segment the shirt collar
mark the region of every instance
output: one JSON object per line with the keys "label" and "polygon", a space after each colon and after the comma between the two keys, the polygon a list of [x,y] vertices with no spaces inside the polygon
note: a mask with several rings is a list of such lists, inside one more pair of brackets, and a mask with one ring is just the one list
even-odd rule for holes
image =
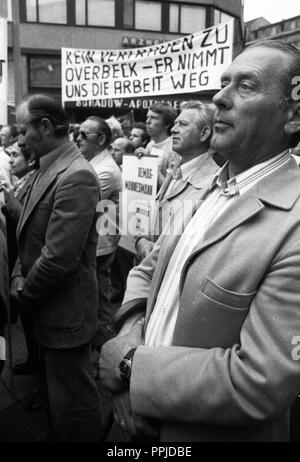
{"label": "shirt collar", "polygon": [[155,147],[153,148],[161,149],[165,147],[166,146],[172,145],[172,137],[169,137],[164,140],[158,143],[153,142],[152,148]]}
{"label": "shirt collar", "polygon": [[60,157],[62,153],[66,151],[72,147],[74,143],[72,141],[68,141],[64,143],[40,158],[40,168],[39,170],[41,174],[44,174],[55,161]]}
{"label": "shirt collar", "polygon": [[23,177],[16,182],[14,186],[14,191],[16,194],[18,193],[33,174],[34,173],[37,171],[34,169],[29,172]]}
{"label": "shirt collar", "polygon": [[200,155],[195,158],[181,165],[182,177],[185,182],[189,179],[190,175],[194,173],[197,169],[198,165],[202,164],[202,155]]}
{"label": "shirt collar", "polygon": [[212,182],[210,189],[213,189],[216,185],[223,190],[225,194],[231,196],[239,194],[239,190],[248,185],[252,182],[257,182],[260,178],[274,170],[289,159],[290,155],[289,150],[287,150],[271,158],[266,161],[259,163],[235,176],[229,179],[229,162],[227,162],[217,173]]}
{"label": "shirt collar", "polygon": [[104,148],[106,149],[104,149],[96,154],[93,158],[89,161],[92,166],[97,164],[107,157],[107,156],[111,156],[111,155],[108,149]]}

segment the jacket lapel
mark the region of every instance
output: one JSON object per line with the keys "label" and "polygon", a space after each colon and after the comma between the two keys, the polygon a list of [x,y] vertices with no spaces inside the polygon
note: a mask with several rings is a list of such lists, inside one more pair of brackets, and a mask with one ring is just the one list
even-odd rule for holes
{"label": "jacket lapel", "polygon": [[[161,242],[161,246],[155,272],[152,281],[152,289],[148,299],[146,315],[146,320],[145,324],[147,324],[155,303],[156,298],[163,278],[167,267],[173,252],[181,236],[182,235],[166,235]],[[210,189],[211,177],[210,177],[209,181],[202,181],[202,191],[197,191],[198,195],[198,199],[195,203],[194,208],[191,215],[186,217],[183,227],[184,229],[192,217],[197,210]],[[200,183],[199,188],[200,190]]]}
{"label": "jacket lapel", "polygon": [[266,204],[276,208],[287,210],[291,209],[300,194],[300,173],[299,168],[295,169],[295,162],[292,158],[289,162],[261,181],[247,193],[243,195],[228,208],[213,224],[207,231],[201,244],[195,248],[191,255],[187,260],[183,269],[180,284],[180,292],[181,292],[188,267],[192,259],[207,248],[225,237],[233,230],[239,226],[245,223],[264,209]]}
{"label": "jacket lapel", "polygon": [[[42,175],[38,172],[33,180],[30,192],[28,193],[18,225],[17,231],[18,238],[27,221],[30,216],[37,205],[40,201],[42,197],[50,186],[54,181],[59,173],[66,169],[74,160],[76,158],[81,156],[81,155],[76,146],[72,142],[72,145],[68,148],[66,152],[62,153],[53,164],[49,167],[47,171]],[[35,186],[36,180],[38,182]]]}
{"label": "jacket lapel", "polygon": [[244,223],[264,209],[264,206],[260,200],[256,197],[244,195],[231,205],[213,224],[207,231],[201,244],[195,247],[192,253],[186,262],[183,268],[180,283],[180,294],[182,289],[187,270],[192,259],[207,248],[225,237],[236,228]]}
{"label": "jacket lapel", "polygon": [[[276,208],[287,210],[291,209],[293,205],[300,195],[300,172],[299,168],[295,168],[296,164],[292,158],[289,162],[278,169],[272,174],[263,180],[233,203],[213,224],[205,234],[203,242],[198,246],[196,246],[191,256],[187,259],[182,272],[180,284],[180,292],[181,292],[189,264],[194,257],[210,246],[221,240],[233,230],[245,223],[264,209],[266,204]],[[147,323],[152,312],[161,283],[172,254],[179,240],[180,236],[166,236],[163,240],[152,285],[152,292],[148,300],[146,319]],[[198,207],[209,191],[207,187],[199,197]],[[187,220],[184,226],[186,226],[189,220]]]}

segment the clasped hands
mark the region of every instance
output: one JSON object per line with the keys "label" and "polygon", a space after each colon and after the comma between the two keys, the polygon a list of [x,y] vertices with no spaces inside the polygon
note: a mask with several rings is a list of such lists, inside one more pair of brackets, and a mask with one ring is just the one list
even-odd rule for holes
{"label": "clasped hands", "polygon": [[14,277],[13,277],[10,288],[10,294],[13,299],[19,302],[21,301],[20,298],[24,288],[25,280],[22,276],[16,276]]}
{"label": "clasped hands", "polygon": [[100,368],[100,376],[102,385],[113,393],[112,405],[115,422],[126,432],[133,436],[140,434],[147,435],[147,437],[158,438],[157,428],[152,424],[150,420],[143,417],[135,415],[132,410],[129,391],[121,379],[120,376],[119,364],[129,350],[133,348],[137,348],[143,343],[142,336],[144,320],[140,318],[133,326],[129,332],[124,335],[120,335],[105,343],[102,348],[99,362]]}

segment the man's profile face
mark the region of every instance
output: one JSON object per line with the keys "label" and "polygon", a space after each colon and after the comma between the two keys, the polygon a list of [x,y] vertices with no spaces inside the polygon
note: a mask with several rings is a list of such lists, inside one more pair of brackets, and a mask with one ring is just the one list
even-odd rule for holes
{"label": "man's profile face", "polygon": [[163,118],[162,114],[157,113],[151,110],[149,110],[147,114],[146,121],[146,128],[148,133],[151,138],[156,137],[167,131],[167,127],[164,124]]}
{"label": "man's profile face", "polygon": [[11,143],[11,139],[10,128],[6,126],[5,126],[1,129],[0,134],[1,144],[4,149],[8,147]]}
{"label": "man's profile face", "polygon": [[36,158],[39,158],[48,153],[48,151],[45,147],[43,141],[43,137],[40,129],[35,126],[32,122],[32,118],[28,110],[27,103],[24,103],[18,108],[17,113],[17,123],[19,134],[18,140],[18,144],[21,150],[29,150],[35,153]]}
{"label": "man's profile face", "polygon": [[134,128],[131,130],[130,139],[134,145],[136,149],[140,147],[144,147],[143,134],[143,130],[139,128]]}
{"label": "man's profile face", "polygon": [[194,153],[198,153],[201,146],[200,134],[199,125],[199,111],[196,109],[183,109],[179,116],[176,119],[173,128],[171,129],[173,150],[182,156],[189,155]]}
{"label": "man's profile face", "polygon": [[122,165],[123,159],[124,154],[125,156],[126,145],[126,141],[121,138],[117,138],[112,144],[112,149],[111,154],[118,166]]}
{"label": "man's profile face", "polygon": [[279,74],[287,65],[288,59],[283,51],[260,46],[247,50],[237,57],[221,78],[221,91],[215,95],[214,99],[217,109],[215,117],[214,133],[211,144],[212,149],[221,154],[227,159],[241,163],[247,168],[258,163],[268,156],[276,155],[286,147],[287,137],[285,133],[284,126],[287,120],[287,112],[280,107],[283,96],[283,89],[280,82]]}
{"label": "man's profile face", "polygon": [[99,144],[99,131],[97,122],[92,120],[87,120],[81,124],[77,141],[81,152],[87,159],[91,159],[99,149],[98,142]]}
{"label": "man's profile face", "polygon": [[19,179],[26,175],[30,170],[30,168],[28,164],[28,162],[23,155],[21,150],[19,148],[12,150],[12,151],[10,155],[10,160],[9,160],[11,172],[14,175]]}

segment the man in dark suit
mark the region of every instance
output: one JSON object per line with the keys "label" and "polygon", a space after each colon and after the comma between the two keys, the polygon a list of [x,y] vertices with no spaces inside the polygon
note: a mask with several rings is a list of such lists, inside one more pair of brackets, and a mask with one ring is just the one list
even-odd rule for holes
{"label": "man in dark suit", "polygon": [[69,123],[65,111],[52,98],[35,94],[17,108],[17,121],[19,129],[19,140],[35,153],[40,162],[40,168],[25,201],[17,229],[19,257],[12,276],[11,293],[19,302],[24,310],[33,310],[35,317],[35,332],[40,348],[40,367],[48,404],[51,439],[58,441],[95,441],[101,438],[102,420],[99,396],[92,374],[90,342],[96,330],[97,309],[96,246],[97,242],[96,221],[96,208],[99,197],[97,177],[74,143],[69,141],[68,134]]}

